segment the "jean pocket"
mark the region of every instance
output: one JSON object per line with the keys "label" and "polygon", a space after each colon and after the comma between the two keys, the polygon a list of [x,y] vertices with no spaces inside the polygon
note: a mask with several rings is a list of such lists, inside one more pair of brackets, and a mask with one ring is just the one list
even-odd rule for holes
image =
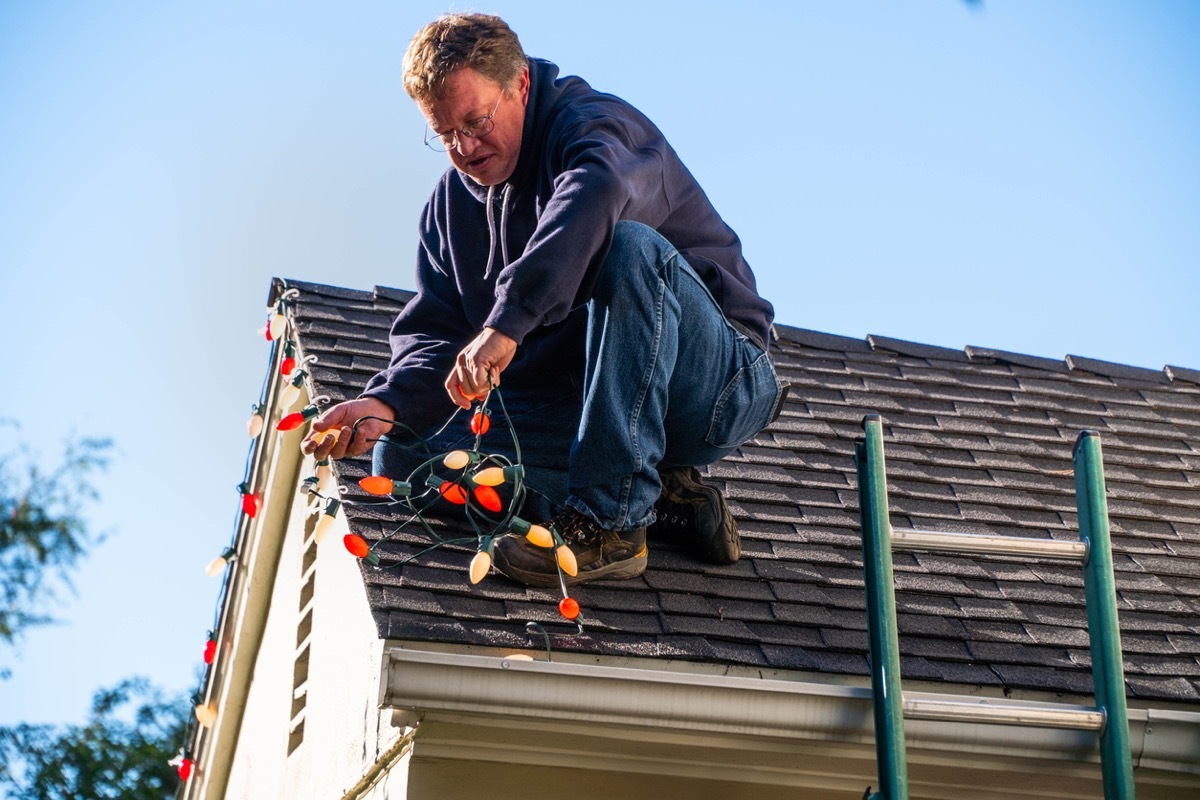
{"label": "jean pocket", "polygon": [[780,385],[768,355],[764,353],[748,365],[741,368],[724,387],[715,406],[712,420],[706,439],[711,446],[719,448],[730,448],[738,446],[751,438],[769,424],[771,415],[778,400]]}

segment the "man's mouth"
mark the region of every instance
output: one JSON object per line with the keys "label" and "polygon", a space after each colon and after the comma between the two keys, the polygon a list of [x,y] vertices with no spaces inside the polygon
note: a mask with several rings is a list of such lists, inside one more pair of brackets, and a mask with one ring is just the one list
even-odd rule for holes
{"label": "man's mouth", "polygon": [[473,170],[477,170],[486,164],[492,156],[490,154],[479,158],[473,159],[468,162],[468,166]]}

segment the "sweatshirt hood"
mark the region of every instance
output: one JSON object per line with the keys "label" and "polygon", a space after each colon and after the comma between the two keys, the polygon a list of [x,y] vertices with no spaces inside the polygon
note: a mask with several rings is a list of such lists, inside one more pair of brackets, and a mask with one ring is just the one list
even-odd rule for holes
{"label": "sweatshirt hood", "polygon": [[[522,134],[522,141],[516,168],[506,183],[518,188],[528,185],[537,178],[538,156],[542,151],[554,108],[564,87],[557,83],[559,67],[547,60],[528,57],[530,81],[529,96],[525,111]],[[487,202],[490,188],[477,183],[468,176],[452,167],[469,193],[481,202]]]}

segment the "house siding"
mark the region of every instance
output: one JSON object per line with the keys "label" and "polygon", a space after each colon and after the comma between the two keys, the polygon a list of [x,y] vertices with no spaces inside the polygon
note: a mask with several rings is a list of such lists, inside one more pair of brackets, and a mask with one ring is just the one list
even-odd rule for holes
{"label": "house siding", "polygon": [[[341,519],[318,547],[311,537],[313,524],[304,495],[297,493],[287,526],[278,574],[271,590],[270,611],[249,694],[225,797],[231,800],[260,800],[271,797],[310,798],[341,798],[356,786],[376,761],[400,739],[404,731],[391,725],[391,711],[379,708],[378,691],[383,642],[377,636],[357,563],[346,557],[341,541],[348,529]],[[405,798],[406,759],[399,759],[376,785],[362,787],[361,798]],[[303,467],[311,472],[310,460]]]}

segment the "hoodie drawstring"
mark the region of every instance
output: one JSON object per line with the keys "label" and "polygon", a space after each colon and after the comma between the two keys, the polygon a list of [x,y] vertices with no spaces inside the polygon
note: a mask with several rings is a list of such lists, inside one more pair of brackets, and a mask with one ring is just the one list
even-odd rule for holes
{"label": "hoodie drawstring", "polygon": [[509,263],[507,247],[507,223],[509,202],[511,191],[511,184],[506,183],[504,189],[502,196],[500,231],[500,236],[502,259],[502,269],[507,267]]}
{"label": "hoodie drawstring", "polygon": [[493,196],[495,187],[494,186],[488,186],[488,191],[486,201],[486,215],[489,233],[489,252],[488,261],[485,269],[484,278],[489,279],[494,259],[495,243],[496,232],[494,224]]}
{"label": "hoodie drawstring", "polygon": [[502,263],[501,270],[509,264],[506,235],[509,199],[511,192],[511,184],[505,184],[501,197],[501,207],[500,230],[496,231],[493,201],[495,186],[489,186],[486,202],[487,209],[486,213],[489,232],[489,255],[484,275],[484,279],[490,279],[494,260],[497,235],[500,240]]}

